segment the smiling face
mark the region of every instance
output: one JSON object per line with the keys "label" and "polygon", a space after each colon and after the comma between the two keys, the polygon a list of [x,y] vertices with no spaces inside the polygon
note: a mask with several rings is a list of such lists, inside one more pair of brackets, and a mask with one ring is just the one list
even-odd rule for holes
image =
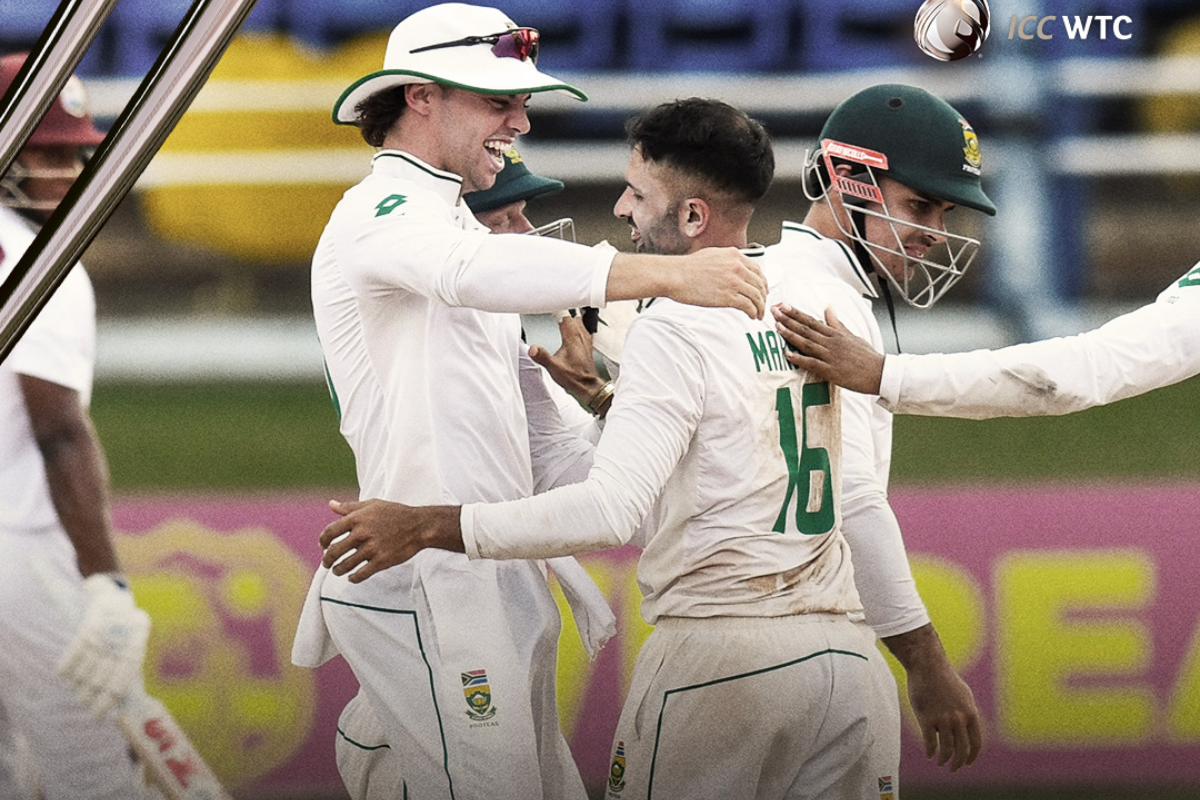
{"label": "smiling face", "polygon": [[463,177],[463,193],[489,189],[504,166],[503,153],[513,147],[517,137],[529,131],[530,126],[526,110],[530,95],[485,95],[436,84],[437,97],[434,106],[439,137],[438,167]]}
{"label": "smiling face", "polygon": [[643,158],[640,149],[636,147],[632,150],[625,174],[626,187],[614,207],[614,215],[626,220],[631,228],[631,238],[636,250],[644,253],[673,255],[687,253],[692,245],[680,229],[681,198],[670,168]]}
{"label": "smiling face", "polygon": [[[863,207],[869,213],[862,213],[863,235],[879,265],[901,284],[913,276],[914,260],[924,259],[931,249],[946,242],[946,215],[956,207],[947,201],[929,197],[885,175],[880,175],[877,180],[884,203],[866,203]],[[850,230],[850,216],[841,197],[834,192],[836,210],[841,218],[841,226],[844,231]],[[850,236],[845,233],[838,238],[850,243]],[[851,174],[846,167],[845,174]]]}
{"label": "smiling face", "polygon": [[[864,215],[865,238],[870,242],[901,252],[885,253],[875,250],[876,255],[895,279],[902,282],[912,275],[913,266],[910,259],[924,259],[931,248],[945,241],[945,214],[956,207],[953,203],[926,196],[886,176],[880,176],[879,185],[885,204],[867,203],[866,208],[891,217],[891,221],[870,214]],[[906,221],[915,225],[904,225]]]}

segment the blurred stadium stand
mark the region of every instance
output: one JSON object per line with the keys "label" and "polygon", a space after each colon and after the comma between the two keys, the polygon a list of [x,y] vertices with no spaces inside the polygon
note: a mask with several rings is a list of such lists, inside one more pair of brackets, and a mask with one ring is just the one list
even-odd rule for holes
{"label": "blurred stadium stand", "polygon": [[[530,108],[536,134],[521,145],[530,164],[569,183],[552,212],[575,215],[583,238],[623,238],[624,227],[608,215],[624,164],[623,122],[631,113],[684,94],[708,95],[732,102],[763,120],[777,141],[778,178],[751,231],[769,243],[779,219],[804,213],[797,182],[804,156],[829,109],[845,96],[870,83],[896,80],[921,84],[957,105],[983,135],[990,180],[1013,173],[999,219],[982,222],[983,256],[948,302],[910,324],[966,313],[989,345],[1078,329],[1096,320],[1084,304],[1141,304],[1200,257],[1200,226],[1191,225],[1200,195],[1200,9],[1193,0],[992,0],[992,32],[980,55],[945,65],[928,58],[912,43],[912,21],[921,0],[492,0],[513,19],[543,31],[543,68],[585,88],[591,99],[584,105],[565,97],[539,96]],[[107,314],[304,314],[307,255],[331,202],[367,170],[366,150],[352,132],[329,125],[329,108],[345,84],[377,66],[388,32],[398,19],[427,3],[410,0],[260,0],[206,89],[86,257]],[[188,0],[120,0],[78,69],[89,81],[100,122],[113,119],[187,11]],[[1034,41],[1008,40],[1010,18],[1034,15],[1129,15],[1134,36]],[[58,0],[0,0],[0,52],[30,48],[57,8]],[[282,233],[265,229],[268,208],[293,198],[292,227]],[[1044,235],[1032,258],[1011,243]],[[1036,194],[1044,191],[1043,219],[1028,218]],[[948,346],[937,333],[913,348]],[[245,230],[221,230],[223,216],[239,221]]]}
{"label": "blurred stadium stand", "polygon": [[722,0],[661,0],[649,3],[629,0],[629,46],[628,67],[635,70],[684,72],[692,71],[741,72],[765,72],[785,69],[789,56],[789,36],[792,19],[789,6],[772,0],[750,0],[733,4]]}

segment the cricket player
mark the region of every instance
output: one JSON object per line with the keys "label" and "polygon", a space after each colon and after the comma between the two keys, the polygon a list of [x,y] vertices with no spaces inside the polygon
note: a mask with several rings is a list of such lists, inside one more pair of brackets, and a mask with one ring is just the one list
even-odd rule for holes
{"label": "cricket player", "polygon": [[[981,746],[978,713],[970,690],[952,668],[914,585],[898,524],[886,498],[891,442],[891,416],[861,396],[843,394],[843,470],[844,532],[855,556],[855,578],[869,621],[906,670],[910,700],[925,741],[926,753],[954,771],[975,759]],[[785,224],[782,245],[772,248],[791,260],[799,273],[843,280],[863,295],[844,305],[846,316],[877,341],[881,338],[868,300],[876,287],[865,278],[877,264],[849,235],[850,219],[837,223],[822,203],[805,219],[805,225]],[[931,260],[908,273],[897,272],[895,291],[928,306],[961,275],[977,242],[964,240],[955,246],[959,260],[949,267]],[[872,126],[896,125],[883,114],[891,97],[867,103],[874,90],[845,105],[831,116],[825,133],[857,142]],[[564,349],[553,358],[534,358],[569,387],[587,385],[573,376],[586,361]],[[889,710],[893,728],[899,729],[900,715],[894,682],[886,663],[881,657],[873,664],[891,702]],[[961,134],[942,139],[945,171],[959,169],[958,144]],[[869,230],[890,250],[897,249],[891,230],[872,226]],[[891,163],[902,171],[921,172],[906,150]],[[897,738],[890,783],[893,794],[899,791],[898,767],[900,758]],[[816,199],[829,200],[812,174],[818,159],[810,164],[810,191]],[[932,105],[933,114],[951,114],[941,102]],[[638,238],[644,246],[655,235],[642,232]],[[910,117],[930,113],[909,107]],[[592,389],[571,390],[581,399]],[[619,358],[619,340],[608,351]]]}
{"label": "cricket player", "polygon": [[1131,397],[1179,382],[1200,373],[1200,268],[1198,264],[1161,292],[1153,302],[1085,333],[991,350],[979,350],[968,353],[885,356],[847,330],[833,311],[828,324],[792,308],[779,314],[781,332],[800,350],[789,357],[856,391],[879,394],[880,404],[895,413],[974,418],[1062,415]]}
{"label": "cricket player", "polygon": [[[802,223],[784,222],[780,242],[769,249],[773,256],[789,260],[804,275],[835,278],[853,290],[851,300],[832,307],[859,335],[881,347],[883,338],[870,306],[875,298],[895,294],[916,307],[928,308],[963,275],[980,243],[946,231],[945,214],[956,205],[991,214],[996,210],[981,188],[981,159],[977,135],[962,115],[941,99],[918,87],[890,84],[869,87],[844,100],[828,116],[806,166],[804,191],[812,203]],[[909,698],[923,735],[926,753],[954,771],[975,761],[982,744],[978,712],[970,689],[951,666],[913,581],[898,522],[887,500],[892,438],[892,416],[865,394],[846,393],[842,395],[844,466],[842,495],[845,533],[854,554],[857,583],[870,625],[907,672]]]}
{"label": "cricket player", "polygon": [[[95,303],[91,283],[81,265],[75,265],[0,366],[0,591],[6,612],[0,619],[0,706],[0,748],[10,747],[15,736],[23,737],[33,760],[41,794],[47,800],[126,800],[145,796],[142,776],[109,712],[141,679],[150,619],[135,603],[113,548],[106,465],[88,413],[95,354]],[[71,76],[0,183],[0,280],[8,276],[82,169],[86,152],[100,143],[104,135],[94,127],[82,81]],[[0,756],[0,798],[32,798],[29,787],[22,787]],[[23,54],[0,57],[0,95],[7,91],[27,57]],[[79,608],[79,619],[69,619],[62,609],[62,597]]]}
{"label": "cricket player", "polygon": [[[862,619],[848,547],[839,530],[840,408],[837,393],[786,366],[770,320],[754,320],[730,310],[693,308],[660,297],[630,326],[615,397],[587,480],[522,500],[417,508],[376,501],[341,506],[346,516],[324,531],[325,563],[357,585],[369,585],[426,547],[464,552],[473,560],[543,557],[590,551],[636,541],[644,547],[638,570],[645,619],[656,626],[640,654],[616,735],[607,793],[608,798],[861,798],[879,796],[876,751],[891,752],[873,712],[884,703],[868,662],[875,638]],[[746,232],[755,204],[769,186],[774,164],[770,141],[760,125],[722,102],[692,99],[659,106],[634,124],[627,184],[614,212],[633,221],[633,238],[647,252],[685,252],[712,245],[736,244],[761,262],[771,284],[768,302],[785,297],[810,309],[851,291],[834,280],[794,283],[785,263],[769,261],[763,248],[748,246]]]}
{"label": "cricket player", "polygon": [[[361,691],[346,706],[339,718],[335,746],[339,772],[352,797],[364,800],[390,800],[403,792],[404,784],[399,758],[387,744],[387,735]],[[505,165],[491,188],[465,194],[462,199],[478,220],[495,233],[533,233],[537,230],[525,215],[525,207],[529,200],[563,190],[563,183],[530,172],[514,147],[504,153]],[[547,386],[569,428],[578,432],[586,432],[594,443],[598,436],[593,416],[589,414],[557,385],[547,380]]]}
{"label": "cricket player", "polygon": [[[761,315],[767,286],[754,262],[733,248],[713,249],[679,258],[616,254],[544,237],[490,234],[460,201],[462,193],[489,188],[504,165],[502,154],[530,127],[525,107],[536,92],[559,91],[582,98],[583,93],[536,68],[540,37],[495,9],[450,2],[425,8],[400,21],[390,36],[382,69],[353,83],[334,106],[335,121],[357,125],[376,152],[371,175],[345,193],[332,215],[313,257],[312,288],[314,315],[342,432],[353,450],[361,495],[411,503],[457,503],[514,499],[584,475],[592,445],[568,433],[546,399],[543,378],[521,344],[518,312],[535,313],[661,293],[681,300],[735,306],[745,317]],[[339,652],[351,666],[391,748],[400,758],[405,793],[412,797],[582,798],[585,792],[558,723],[555,695],[556,648],[560,622],[541,561],[472,562],[460,554],[432,551],[362,586],[321,568],[314,578],[293,647],[294,662],[314,667]],[[582,631],[612,612],[576,563],[554,564]]]}

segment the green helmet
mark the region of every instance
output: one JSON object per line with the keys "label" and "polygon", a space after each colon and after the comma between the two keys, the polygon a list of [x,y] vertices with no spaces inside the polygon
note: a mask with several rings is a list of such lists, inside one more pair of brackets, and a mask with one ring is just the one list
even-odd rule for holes
{"label": "green helmet", "polygon": [[839,104],[830,115],[820,133],[820,141],[830,140],[881,153],[887,157],[886,175],[924,194],[993,215],[997,210],[981,187],[982,159],[977,135],[963,116],[944,100],[920,88],[897,84],[883,84],[862,90]]}
{"label": "green helmet", "polygon": [[[873,259],[878,252],[896,253],[901,249],[896,226],[913,225],[889,212],[878,191],[878,178],[886,176],[926,196],[994,215],[997,209],[981,187],[982,162],[978,137],[964,117],[943,100],[920,88],[897,84],[885,84],[867,88],[846,99],[832,111],[820,133],[820,143],[806,164],[805,192],[813,201],[823,198],[833,207],[836,195],[860,212],[885,219],[891,224],[896,243],[869,242],[861,233],[861,221],[842,231],[864,247]],[[979,249],[978,240],[941,231],[930,231],[945,239],[944,252],[920,259],[908,258],[908,276],[899,280],[886,269],[875,270],[886,277],[908,303],[922,309],[931,306],[963,273]],[[853,167],[851,179],[831,178],[831,165],[849,162]],[[881,211],[871,208],[872,201],[882,207]],[[835,218],[843,225],[835,207]]]}

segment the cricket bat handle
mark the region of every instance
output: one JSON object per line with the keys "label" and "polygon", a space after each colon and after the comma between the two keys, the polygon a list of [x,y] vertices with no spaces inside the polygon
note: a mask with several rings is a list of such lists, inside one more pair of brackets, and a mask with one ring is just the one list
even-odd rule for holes
{"label": "cricket bat handle", "polygon": [[136,692],[120,702],[115,715],[117,724],[144,766],[148,779],[162,790],[170,800],[233,800],[162,703],[144,692]]}

